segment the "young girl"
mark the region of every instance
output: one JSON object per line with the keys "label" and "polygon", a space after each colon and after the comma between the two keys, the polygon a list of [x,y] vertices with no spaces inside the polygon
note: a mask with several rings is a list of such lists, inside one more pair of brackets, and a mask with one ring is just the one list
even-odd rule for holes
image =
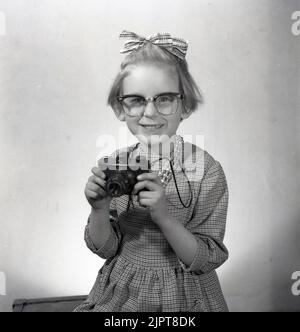
{"label": "young girl", "polygon": [[147,39],[125,30],[120,37],[129,39],[121,53],[127,53],[110,92],[108,102],[120,121],[125,121],[131,133],[137,137],[138,143],[123,150],[116,151],[113,156],[126,152],[129,160],[138,160],[141,156],[147,158],[152,170],[140,175],[131,195],[127,195],[111,198],[105,190],[106,178],[100,164],[92,169],[93,174],[89,179],[85,189],[85,194],[92,210],[85,231],[85,240],[88,247],[96,254],[106,260],[86,301],[77,307],[74,311],[104,311],[113,312],[132,311],[136,312],[153,311],[191,311],[195,312],[214,311],[228,311],[215,269],[225,262],[229,254],[223,243],[228,203],[228,191],[226,178],[221,165],[207,152],[195,145],[184,141],[177,133],[180,122],[188,118],[202,101],[201,95],[189,72],[185,56],[188,44],[182,39],[173,38],[168,34],[158,34]]}

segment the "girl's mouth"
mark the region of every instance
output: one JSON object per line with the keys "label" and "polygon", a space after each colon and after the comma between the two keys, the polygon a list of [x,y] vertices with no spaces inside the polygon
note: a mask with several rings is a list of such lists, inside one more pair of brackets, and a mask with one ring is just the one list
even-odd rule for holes
{"label": "girl's mouth", "polygon": [[157,125],[140,125],[143,127],[147,129],[158,129],[162,127],[163,125],[164,124],[161,124]]}

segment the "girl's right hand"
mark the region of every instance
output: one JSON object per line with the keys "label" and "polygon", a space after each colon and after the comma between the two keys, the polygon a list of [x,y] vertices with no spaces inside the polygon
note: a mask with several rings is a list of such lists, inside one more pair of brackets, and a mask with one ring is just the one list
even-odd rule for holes
{"label": "girl's right hand", "polygon": [[106,175],[105,174],[101,169],[100,167],[93,167],[91,171],[92,171],[93,175],[89,177],[88,181],[85,188],[85,195],[89,203],[93,209],[98,210],[108,206],[112,198],[109,196],[105,190],[106,183],[105,179]]}

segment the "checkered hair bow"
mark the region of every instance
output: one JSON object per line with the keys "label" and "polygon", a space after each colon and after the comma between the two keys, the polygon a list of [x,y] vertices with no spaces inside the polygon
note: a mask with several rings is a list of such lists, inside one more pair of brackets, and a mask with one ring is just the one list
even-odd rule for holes
{"label": "checkered hair bow", "polygon": [[143,46],[146,42],[150,42],[155,45],[159,46],[165,49],[177,57],[183,60],[187,52],[188,44],[185,40],[178,38],[171,37],[171,35],[167,33],[153,35],[147,38],[143,37],[131,32],[124,30],[120,35],[120,39],[128,39],[128,41],[124,44],[124,48],[119,52],[124,53],[128,53],[138,49]]}

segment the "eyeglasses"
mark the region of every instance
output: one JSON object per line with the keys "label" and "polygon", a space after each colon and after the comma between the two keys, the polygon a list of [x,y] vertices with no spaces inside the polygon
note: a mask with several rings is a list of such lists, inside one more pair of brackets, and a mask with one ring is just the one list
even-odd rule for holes
{"label": "eyeglasses", "polygon": [[130,95],[118,96],[117,99],[123,108],[126,114],[130,116],[140,116],[144,113],[146,106],[149,102],[153,102],[157,111],[162,115],[170,115],[176,113],[178,109],[178,100],[184,99],[184,95],[179,93],[175,93],[167,92],[169,93],[164,93],[157,95],[152,98],[146,98],[142,96],[136,95]]}

